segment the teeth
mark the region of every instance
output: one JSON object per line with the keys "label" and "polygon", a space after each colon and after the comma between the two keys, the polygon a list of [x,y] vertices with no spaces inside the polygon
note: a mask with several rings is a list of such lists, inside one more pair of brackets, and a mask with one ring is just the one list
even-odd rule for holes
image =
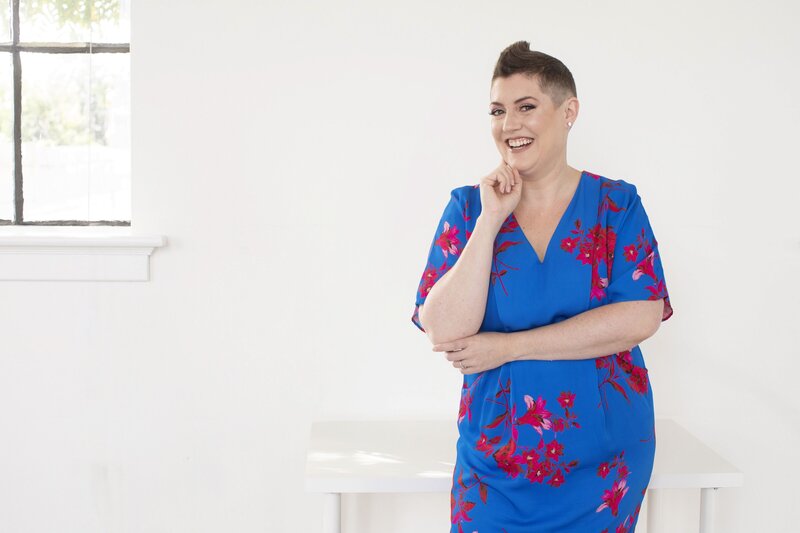
{"label": "teeth", "polygon": [[528,144],[529,144],[533,141],[531,139],[524,138],[520,139],[509,140],[508,143],[511,147],[517,147],[522,146]]}

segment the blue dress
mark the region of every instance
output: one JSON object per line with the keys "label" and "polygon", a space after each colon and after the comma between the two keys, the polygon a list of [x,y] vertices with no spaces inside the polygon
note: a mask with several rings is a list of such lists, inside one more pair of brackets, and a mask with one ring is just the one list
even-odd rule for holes
{"label": "blue dress", "polygon": [[[655,449],[653,394],[639,345],[622,352],[575,360],[517,360],[483,372],[464,375],[457,423],[459,434],[451,494],[451,533],[542,533],[549,532],[612,533],[633,532],[652,471]],[[480,331],[509,332],[525,330],[558,322],[604,304],[624,301],[666,299],[662,321],[673,315],[656,240],[635,185],[585,171],[540,261],[512,213],[503,224],[495,240],[486,309]],[[454,188],[437,227],[417,293],[412,320],[420,330],[419,308],[438,279],[456,264],[481,212],[479,184]]]}

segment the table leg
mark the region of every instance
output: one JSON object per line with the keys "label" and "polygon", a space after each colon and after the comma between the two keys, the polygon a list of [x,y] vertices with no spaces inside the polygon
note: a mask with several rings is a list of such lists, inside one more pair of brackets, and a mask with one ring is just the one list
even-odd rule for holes
{"label": "table leg", "polygon": [[341,493],[325,493],[323,496],[323,524],[322,533],[341,533]]}
{"label": "table leg", "polygon": [[712,533],[714,525],[714,511],[716,496],[716,492],[719,488],[701,488],[700,515],[700,533]]}
{"label": "table leg", "polygon": [[657,520],[659,515],[660,495],[658,490],[648,488],[646,493],[647,501],[647,525],[646,529],[647,533],[658,533],[657,525]]}

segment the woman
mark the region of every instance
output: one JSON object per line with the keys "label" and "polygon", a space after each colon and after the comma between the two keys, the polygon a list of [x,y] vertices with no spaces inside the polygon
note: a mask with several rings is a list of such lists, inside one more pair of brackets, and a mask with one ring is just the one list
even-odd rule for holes
{"label": "woman", "polygon": [[451,531],[484,533],[587,532],[633,532],[651,474],[655,450],[653,397],[639,343],[651,336],[672,313],[657,244],[636,186],[566,165],[566,140],[580,109],[571,72],[558,59],[532,50],[521,40],[502,51],[492,79],[490,111],[493,137],[503,162],[477,184],[455,188],[440,220],[419,286],[412,320],[464,377],[458,419],[459,436],[451,496]]}

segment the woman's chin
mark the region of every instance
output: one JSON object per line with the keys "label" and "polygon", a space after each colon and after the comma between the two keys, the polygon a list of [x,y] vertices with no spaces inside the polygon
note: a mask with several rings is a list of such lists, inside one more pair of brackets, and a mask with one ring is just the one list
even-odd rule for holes
{"label": "woman's chin", "polygon": [[535,162],[523,156],[509,155],[506,160],[510,164],[515,167],[518,171],[525,170],[529,169],[534,166]]}

